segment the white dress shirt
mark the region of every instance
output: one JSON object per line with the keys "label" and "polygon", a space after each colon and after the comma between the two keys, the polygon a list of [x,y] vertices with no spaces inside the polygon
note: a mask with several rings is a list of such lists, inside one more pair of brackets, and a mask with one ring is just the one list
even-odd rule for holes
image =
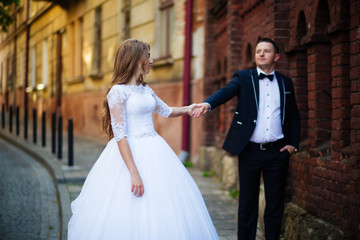
{"label": "white dress shirt", "polygon": [[[276,78],[275,71],[271,73],[275,76],[271,82],[267,77],[259,81],[259,106],[257,120],[255,129],[250,139],[251,142],[260,143],[274,142],[284,137],[281,124],[280,95],[278,83]],[[261,69],[257,68],[258,76],[261,72],[265,74]]]}

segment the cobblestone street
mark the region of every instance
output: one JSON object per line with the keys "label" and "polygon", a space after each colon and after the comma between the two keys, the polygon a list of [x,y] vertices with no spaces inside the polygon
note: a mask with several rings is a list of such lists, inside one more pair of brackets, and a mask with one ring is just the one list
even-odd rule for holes
{"label": "cobblestone street", "polygon": [[59,212],[57,203],[56,192],[53,182],[46,170],[36,161],[23,152],[9,144],[0,137],[0,233],[0,239],[8,240],[17,239],[59,239],[60,233]]}
{"label": "cobblestone street", "polygon": [[[1,198],[0,203],[2,207],[0,211],[0,239],[67,239],[67,225],[71,215],[70,203],[78,196],[89,171],[106,145],[106,142],[92,139],[88,139],[77,136],[74,140],[74,158],[75,166],[71,167],[67,166],[67,148],[65,147],[63,153],[63,160],[59,161],[51,151],[50,143],[45,148],[31,142],[0,129],[0,168],[0,188]],[[211,177],[204,177],[202,171],[195,168],[188,168],[203,196],[216,229],[221,240],[237,240],[237,199],[231,198],[220,182]],[[55,191],[49,172],[55,179],[60,201],[57,203]],[[256,240],[264,240],[263,231],[259,227]],[[58,212],[57,204],[61,207],[61,228],[59,227]],[[67,136],[63,137],[63,145],[67,147]],[[8,143],[14,144],[25,152],[20,151]],[[36,156],[32,160],[26,153]],[[19,210],[24,206],[29,209]],[[45,170],[44,165],[48,168],[49,173]],[[28,139],[32,139],[31,131]],[[47,135],[49,143],[51,137]],[[43,166],[36,161],[42,162]]]}

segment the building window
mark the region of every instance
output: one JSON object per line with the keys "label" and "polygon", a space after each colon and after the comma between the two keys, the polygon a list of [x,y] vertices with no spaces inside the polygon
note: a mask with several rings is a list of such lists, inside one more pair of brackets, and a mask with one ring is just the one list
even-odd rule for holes
{"label": "building window", "polygon": [[130,0],[125,0],[125,2],[123,10],[122,10],[124,14],[124,39],[126,39],[130,38],[130,16],[131,4]]}
{"label": "building window", "polygon": [[48,67],[49,69],[48,61],[48,40],[47,38],[43,40],[42,51],[42,82],[46,87],[48,84]]}
{"label": "building window", "polygon": [[19,61],[19,87],[22,87],[24,82],[24,67],[25,69],[24,60],[24,49],[22,49],[20,50]]}
{"label": "building window", "polygon": [[91,77],[96,78],[100,78],[102,77],[101,68],[101,25],[102,11],[101,6],[100,6],[95,9],[94,34],[93,37],[93,49],[92,66],[92,70]]}
{"label": "building window", "polygon": [[160,49],[159,47],[160,53],[160,58],[166,58],[171,57],[172,42],[171,40],[173,32],[174,24],[174,5],[172,0],[163,0],[165,1],[161,1],[159,9],[160,11]]}
{"label": "building window", "polygon": [[31,83],[30,87],[35,87],[36,85],[36,46],[33,46],[31,52],[31,58],[32,62],[31,63],[31,70],[32,68],[31,75]]}
{"label": "building window", "polygon": [[[70,84],[75,83],[82,82],[84,78],[83,77],[83,62],[82,58],[83,46],[83,19],[82,17],[77,20],[71,23],[68,28],[69,28],[70,50],[69,54],[71,63],[69,76],[66,82]],[[94,70],[92,71],[96,76],[97,71],[98,70]]]}
{"label": "building window", "polygon": [[67,38],[69,42],[69,63],[69,72],[67,78],[70,82],[72,80],[75,75],[75,55],[76,47],[75,43],[76,39],[75,34],[75,22],[71,22],[67,28]]}
{"label": "building window", "polygon": [[10,55],[7,59],[6,64],[6,90],[7,90],[11,89],[12,85],[11,78],[10,79],[11,75],[11,70],[10,59]]}
{"label": "building window", "polygon": [[254,53],[253,55],[253,53],[252,48],[250,44],[251,43],[248,43],[246,51],[246,60],[248,64],[252,61]]}
{"label": "building window", "polygon": [[75,66],[75,76],[78,77],[83,75],[83,62],[82,58],[83,46],[83,19],[82,17],[78,19],[75,26],[76,30],[75,39],[75,47],[76,47],[74,52],[75,52],[74,60]]}

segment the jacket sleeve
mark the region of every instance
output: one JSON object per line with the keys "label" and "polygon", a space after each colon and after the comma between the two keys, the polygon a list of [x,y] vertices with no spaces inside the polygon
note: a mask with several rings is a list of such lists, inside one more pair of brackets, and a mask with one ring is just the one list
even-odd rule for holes
{"label": "jacket sleeve", "polygon": [[238,94],[239,91],[241,87],[239,75],[235,74],[232,79],[227,85],[220,89],[215,93],[205,100],[206,103],[210,104],[212,110],[219,106],[225,103]]}

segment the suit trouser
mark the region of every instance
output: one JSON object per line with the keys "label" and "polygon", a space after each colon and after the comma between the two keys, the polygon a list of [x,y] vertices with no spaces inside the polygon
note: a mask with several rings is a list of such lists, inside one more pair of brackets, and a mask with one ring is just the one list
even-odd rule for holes
{"label": "suit trouser", "polygon": [[267,240],[278,240],[280,235],[281,229],[282,218],[284,210],[284,204],[286,180],[289,162],[289,155],[288,151],[280,152],[280,147],[269,150],[259,150],[261,149],[248,144],[242,153],[238,156],[239,160],[239,173],[240,189],[238,215],[238,240],[254,240],[256,237],[258,214],[259,196],[260,178],[262,172],[265,190],[265,198],[266,204],[264,216],[265,230],[265,236]]}

